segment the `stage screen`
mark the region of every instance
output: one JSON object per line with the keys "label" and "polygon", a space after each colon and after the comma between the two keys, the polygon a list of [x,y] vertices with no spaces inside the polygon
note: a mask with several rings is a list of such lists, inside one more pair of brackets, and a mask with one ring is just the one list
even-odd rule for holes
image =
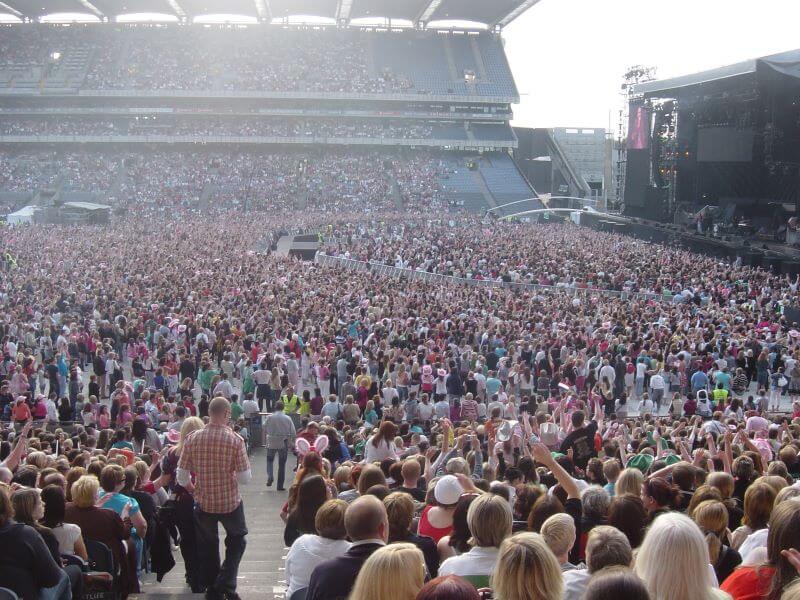
{"label": "stage screen", "polygon": [[643,150],[648,148],[650,133],[650,123],[648,111],[646,107],[639,105],[630,105],[627,143],[627,150]]}
{"label": "stage screen", "polygon": [[702,162],[751,162],[753,157],[754,132],[752,128],[740,129],[728,127],[709,127],[698,129],[697,150],[697,161]]}
{"label": "stage screen", "polygon": [[650,182],[650,156],[648,151],[641,150],[639,151],[628,151],[626,157],[626,168],[624,194],[624,201],[627,207],[641,207],[645,205],[645,194]]}

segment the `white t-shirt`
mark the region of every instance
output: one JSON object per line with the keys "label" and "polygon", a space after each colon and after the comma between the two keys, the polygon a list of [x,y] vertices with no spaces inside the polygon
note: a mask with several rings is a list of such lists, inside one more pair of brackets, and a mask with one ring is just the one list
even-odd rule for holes
{"label": "white t-shirt", "polygon": [[749,554],[762,547],[766,547],[769,529],[768,528],[764,528],[755,531],[748,536],[747,537],[738,549],[738,550],[743,560],[748,562],[745,564],[753,564],[752,560],[748,560]]}
{"label": "white t-shirt", "polygon": [[768,431],[770,423],[767,419],[759,416],[752,416],[747,419],[745,427],[747,431]]}
{"label": "white t-shirt", "polygon": [[651,377],[650,383],[650,387],[655,390],[665,390],[665,382],[663,377],[659,374],[658,374]]}
{"label": "white t-shirt", "polygon": [[477,383],[477,389],[479,392],[486,389],[486,377],[481,373],[477,372],[473,375]]}
{"label": "white t-shirt", "polygon": [[591,576],[587,569],[572,569],[562,573],[563,579],[563,600],[581,600],[583,598]]}
{"label": "white t-shirt", "polygon": [[383,402],[384,406],[391,406],[393,399],[399,397],[398,389],[391,387],[387,387],[382,390]]}
{"label": "white t-shirt", "polygon": [[81,530],[78,525],[70,523],[63,523],[63,524],[53,528],[51,530],[58,543],[60,554],[75,554],[75,544],[81,536]]}
{"label": "white t-shirt", "polygon": [[247,417],[256,416],[260,410],[256,401],[248,399],[242,403],[243,414]]}
{"label": "white t-shirt", "polygon": [[490,575],[494,572],[499,552],[499,548],[474,547],[464,554],[448,558],[441,565],[439,569],[439,576],[451,575],[466,576],[486,576]]}
{"label": "white t-shirt", "polygon": [[253,372],[252,379],[256,385],[266,385],[269,383],[271,376],[271,371],[266,369],[260,369]]}
{"label": "white t-shirt", "polygon": [[417,406],[417,413],[420,419],[424,421],[432,419],[435,410],[433,405],[429,403],[425,404],[420,402]]}
{"label": "white t-shirt", "polygon": [[643,379],[645,376],[647,369],[647,364],[644,362],[640,362],[636,364],[636,378],[639,379]]}
{"label": "white t-shirt", "polygon": [[287,553],[285,574],[288,586],[286,595],[287,599],[296,590],[308,587],[313,570],[320,562],[343,555],[350,547],[350,542],[343,540],[334,540],[311,534],[304,534],[297,538]]}

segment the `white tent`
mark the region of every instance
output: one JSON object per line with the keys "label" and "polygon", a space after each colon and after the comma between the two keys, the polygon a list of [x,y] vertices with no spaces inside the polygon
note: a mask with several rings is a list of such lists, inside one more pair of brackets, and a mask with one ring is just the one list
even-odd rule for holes
{"label": "white tent", "polygon": [[9,225],[28,224],[32,223],[38,207],[34,206],[26,206],[13,213],[6,215],[6,220]]}

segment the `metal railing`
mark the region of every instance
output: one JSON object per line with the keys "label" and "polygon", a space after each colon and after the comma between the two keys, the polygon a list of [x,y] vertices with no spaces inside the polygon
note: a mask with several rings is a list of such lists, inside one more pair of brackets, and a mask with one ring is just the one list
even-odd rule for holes
{"label": "metal railing", "polygon": [[316,144],[350,146],[360,145],[365,146],[413,146],[444,147],[456,149],[505,148],[514,148],[517,142],[506,140],[461,140],[438,138],[400,138],[378,137],[293,136],[189,135],[119,135],[115,134],[103,135],[44,135],[24,134],[22,135],[0,135],[0,143],[34,144],[49,143],[109,143],[146,144],[163,143],[176,144],[180,143],[203,144],[241,144],[258,145],[265,144],[310,145]]}
{"label": "metal railing", "polygon": [[419,92],[413,93],[391,92],[305,92],[299,91],[291,92],[232,90],[135,90],[113,89],[94,90],[71,87],[55,88],[37,87],[16,87],[0,86],[0,96],[32,96],[65,97],[76,96],[94,98],[121,97],[126,98],[194,98],[198,99],[213,98],[238,99],[279,99],[342,100],[346,101],[359,100],[394,101],[429,102],[464,102],[476,104],[519,104],[519,94],[499,95],[441,94]]}
{"label": "metal railing", "polygon": [[444,284],[457,284],[474,286],[507,288],[531,291],[570,293],[576,296],[581,295],[598,294],[628,300],[634,299],[645,300],[672,301],[673,295],[666,294],[647,293],[623,290],[612,290],[561,285],[553,286],[520,282],[512,282],[490,279],[478,279],[458,277],[408,268],[397,267],[377,262],[360,261],[343,257],[328,255],[318,251],[315,257],[315,264],[347,270],[370,273],[380,276],[387,276],[401,279],[416,280]]}

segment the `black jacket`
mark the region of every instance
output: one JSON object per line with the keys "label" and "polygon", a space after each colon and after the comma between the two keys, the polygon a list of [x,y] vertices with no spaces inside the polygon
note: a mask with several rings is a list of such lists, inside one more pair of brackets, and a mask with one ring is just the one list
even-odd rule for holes
{"label": "black jacket", "polygon": [[436,543],[431,538],[417,535],[410,532],[403,540],[393,540],[393,542],[406,542],[411,543],[418,547],[423,554],[427,570],[431,579],[437,576],[440,562]]}
{"label": "black jacket", "polygon": [[61,568],[54,560],[45,542],[38,532],[31,527],[11,521],[0,527],[0,584],[11,589],[26,600],[37,597],[40,589],[55,586],[61,577]]}
{"label": "black jacket", "polygon": [[370,543],[353,546],[341,556],[320,563],[313,571],[310,580],[306,600],[344,600],[350,595],[356,579],[364,563],[370,555],[382,546],[381,544]]}

